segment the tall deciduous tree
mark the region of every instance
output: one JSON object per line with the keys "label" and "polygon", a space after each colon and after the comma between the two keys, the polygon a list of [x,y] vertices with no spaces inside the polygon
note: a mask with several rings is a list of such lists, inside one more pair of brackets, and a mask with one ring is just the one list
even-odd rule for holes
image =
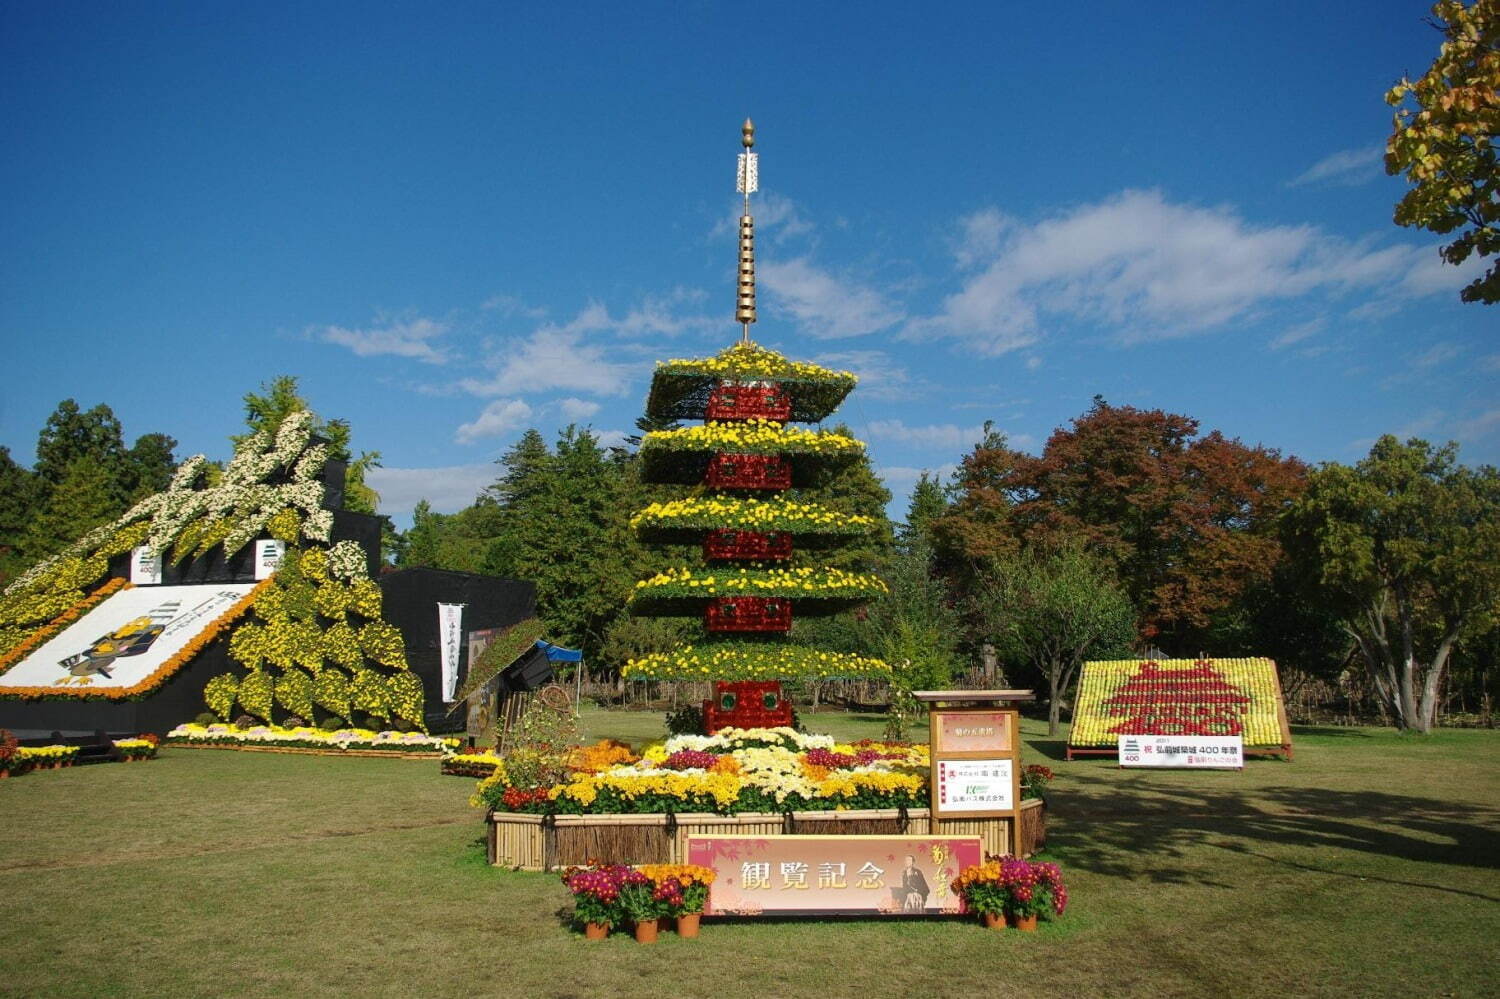
{"label": "tall deciduous tree", "polygon": [[122,486],[129,499],[135,501],[164,490],[168,487],[177,463],[173,453],[178,443],[174,438],[162,433],[150,433],[137,438],[134,444],[124,455],[124,479]]}
{"label": "tall deciduous tree", "polygon": [[1061,705],[1083,662],[1090,658],[1103,658],[1127,653],[1135,631],[1135,613],[1127,596],[1116,582],[1110,563],[1089,553],[1079,539],[1030,547],[1018,554],[990,561],[980,572],[972,611],[986,637],[1009,659],[1030,665],[1049,684],[1049,734],[1057,735]]}
{"label": "tall deciduous tree", "polygon": [[0,585],[4,585],[23,568],[26,561],[22,547],[27,525],[34,512],[37,491],[34,476],[12,459],[8,447],[0,446]]}
{"label": "tall deciduous tree", "polygon": [[535,583],[539,615],[549,626],[553,640],[583,648],[588,657],[599,653],[609,624],[622,612],[635,578],[633,571],[637,547],[628,527],[627,501],[620,466],[610,460],[590,431],[570,426],[560,434],[552,458],[527,489],[506,508],[505,531],[513,547],[508,564],[496,567],[506,573]]}
{"label": "tall deciduous tree", "polygon": [[1271,449],[1247,446],[1216,431],[1199,437],[1197,421],[1182,415],[1110,404],[1097,397],[1090,411],[1052,434],[1039,458],[1014,451],[992,433],[963,461],[958,499],[938,527],[938,537],[963,558],[978,560],[1014,553],[1020,544],[1079,538],[1112,562],[1132,603],[1140,610],[1147,638],[1164,631],[1188,642],[1210,626],[1213,614],[1238,598],[1250,585],[1268,578],[1282,554],[1277,529],[1278,518],[1303,488],[1306,466]]}
{"label": "tall deciduous tree", "polygon": [[[1500,252],[1500,161],[1495,144],[1500,137],[1500,0],[1479,0],[1468,7],[1457,0],[1443,0],[1432,7],[1433,25],[1444,33],[1438,55],[1426,73],[1415,81],[1404,78],[1386,94],[1386,101],[1397,108],[1392,134],[1387,141],[1385,160],[1387,174],[1405,174],[1411,188],[1395,208],[1394,222],[1446,235],[1459,231],[1458,237],[1440,250],[1444,261],[1458,265],[1473,255],[1484,258]],[[1500,262],[1460,291],[1462,301],[1492,304],[1500,300]]]}
{"label": "tall deciduous tree", "polygon": [[49,417],[39,435],[36,449],[37,459],[33,471],[42,486],[49,492],[60,484],[72,465],[79,460],[89,461],[105,472],[109,480],[109,491],[116,501],[123,504],[124,496],[121,487],[124,453],[121,424],[108,405],[99,404],[84,412],[73,399],[64,399]]}
{"label": "tall deciduous tree", "polygon": [[1328,463],[1311,475],[1308,491],[1287,518],[1288,539],[1294,553],[1318,567],[1325,599],[1338,609],[1371,672],[1377,691],[1400,728],[1427,732],[1436,722],[1441,682],[1455,644],[1468,635],[1478,636],[1494,625],[1500,598],[1500,474],[1490,465],[1473,470],[1458,464],[1456,444],[1438,448],[1415,438],[1403,444],[1388,434],[1354,467]]}
{"label": "tall deciduous tree", "polygon": [[106,468],[86,457],[78,457],[66,467],[62,478],[45,503],[28,524],[24,548],[32,559],[57,552],[90,530],[110,521],[122,512],[117,496],[117,483]]}

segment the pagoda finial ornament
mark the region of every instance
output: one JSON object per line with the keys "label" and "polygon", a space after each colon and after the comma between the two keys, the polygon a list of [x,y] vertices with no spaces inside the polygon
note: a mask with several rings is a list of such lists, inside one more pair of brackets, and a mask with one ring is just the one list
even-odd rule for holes
{"label": "pagoda finial ornament", "polygon": [[739,252],[736,320],[742,324],[742,342],[749,342],[749,326],[756,321],[755,298],[754,232],[750,206],[750,195],[758,190],[758,156],[752,150],[754,143],[754,124],[748,117],[742,127],[742,145],[745,151],[738,155],[737,191],[743,195],[743,207],[739,225]]}

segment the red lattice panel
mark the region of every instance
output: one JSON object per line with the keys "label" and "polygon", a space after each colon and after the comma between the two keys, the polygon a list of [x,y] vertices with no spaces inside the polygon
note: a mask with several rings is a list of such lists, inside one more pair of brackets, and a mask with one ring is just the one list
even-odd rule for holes
{"label": "red lattice panel", "polygon": [[777,632],[784,633],[790,630],[792,622],[792,609],[790,600],[778,597],[733,596],[714,598],[707,606],[705,614],[706,629],[711,632]]}
{"label": "red lattice panel", "polygon": [[706,535],[703,544],[704,558],[710,560],[739,560],[776,561],[788,559],[792,553],[792,535],[788,532],[760,532],[729,529],[713,529]]}
{"label": "red lattice panel", "polygon": [[754,489],[783,490],[792,487],[792,470],[790,464],[781,456],[727,453],[713,454],[710,460],[704,484],[711,488],[724,489]]}
{"label": "red lattice panel", "polygon": [[[792,726],[792,707],[784,694],[778,681],[717,681],[714,685],[714,696],[703,702],[705,733],[711,734],[724,727],[749,728],[762,728]],[[727,709],[722,706],[726,694],[733,694],[734,705]],[[774,700],[774,707],[765,706],[768,699]]]}
{"label": "red lattice panel", "polygon": [[790,397],[774,384],[761,386],[724,384],[713,389],[709,397],[706,414],[708,421],[739,421],[757,418],[785,423],[791,416],[792,404]]}

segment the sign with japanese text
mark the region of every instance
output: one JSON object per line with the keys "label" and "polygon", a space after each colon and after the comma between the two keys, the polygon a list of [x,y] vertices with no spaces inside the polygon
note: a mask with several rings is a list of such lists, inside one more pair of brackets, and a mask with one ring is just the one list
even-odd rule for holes
{"label": "sign with japanese text", "polygon": [[1243,736],[1145,735],[1120,735],[1118,749],[1120,766],[1186,768],[1243,769]]}
{"label": "sign with japanese text", "polygon": [[1005,711],[948,711],[939,709],[932,751],[938,755],[953,753],[1010,753],[1014,751],[1013,734],[1013,713]]}
{"label": "sign with japanese text", "polygon": [[996,811],[1009,811],[1015,807],[1014,791],[1015,777],[1013,759],[1006,758],[989,760],[938,760],[933,763],[937,807],[943,813],[988,813]]}
{"label": "sign with japanese text", "polygon": [[929,712],[930,776],[931,813],[934,819],[1004,817],[1011,819],[1011,848],[1015,849],[1020,807],[1020,767],[1019,713],[1015,709],[958,705],[933,707]]}
{"label": "sign with japanese text", "polygon": [[979,836],[790,835],[786,836],[688,836],[687,862],[712,868],[715,873],[704,915],[951,915],[967,911],[949,885],[964,867],[983,863]]}

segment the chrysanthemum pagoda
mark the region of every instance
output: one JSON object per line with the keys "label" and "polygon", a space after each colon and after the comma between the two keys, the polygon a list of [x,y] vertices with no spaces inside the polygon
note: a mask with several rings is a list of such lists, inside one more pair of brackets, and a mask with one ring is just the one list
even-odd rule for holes
{"label": "chrysanthemum pagoda", "polygon": [[749,197],[758,187],[753,125],[745,121],[737,185],[745,200],[739,224],[739,268],[736,319],[742,326],[742,339],[714,357],[658,362],[646,407],[647,416],[659,422],[704,421],[646,434],[639,452],[646,481],[683,487],[678,497],[649,505],[631,521],[644,540],[664,544],[702,542],[702,565],[674,567],[637,583],[630,607],[636,615],[701,616],[709,640],[632,660],[624,670],[630,679],[713,680],[714,694],[704,704],[704,728],[710,733],[724,727],[770,727],[792,723],[792,710],[780,681],[797,678],[890,676],[884,661],[794,643],[790,635],[795,618],[847,610],[887,592],[878,576],[818,565],[815,551],[876,529],[875,519],[841,512],[819,502],[830,474],[864,455],[864,444],[842,433],[790,424],[818,424],[830,415],[855,386],[855,375],[790,360],[749,340],[749,327],[755,320],[754,239]]}

